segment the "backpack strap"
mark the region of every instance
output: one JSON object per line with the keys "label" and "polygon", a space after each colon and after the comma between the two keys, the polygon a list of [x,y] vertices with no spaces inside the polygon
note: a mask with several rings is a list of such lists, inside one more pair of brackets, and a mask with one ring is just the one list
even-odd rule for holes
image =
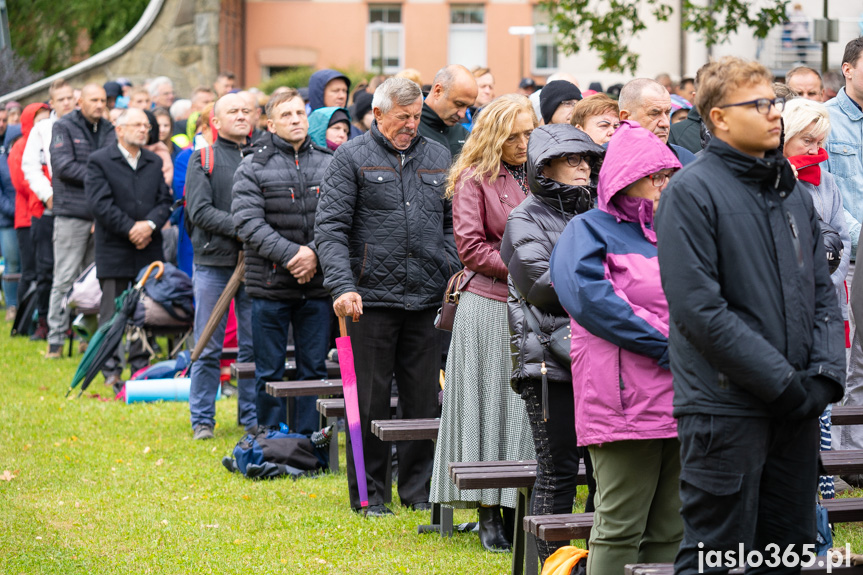
{"label": "backpack strap", "polygon": [[201,156],[200,156],[202,168],[207,172],[208,176],[211,176],[213,171],[213,147],[208,145],[201,149]]}

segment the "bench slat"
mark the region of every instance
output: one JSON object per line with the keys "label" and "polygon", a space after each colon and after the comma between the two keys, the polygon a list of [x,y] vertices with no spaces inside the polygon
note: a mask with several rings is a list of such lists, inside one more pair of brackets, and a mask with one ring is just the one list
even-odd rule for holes
{"label": "bench slat", "polygon": [[392,420],[373,420],[371,424],[373,434],[383,441],[418,440],[422,440],[427,439],[436,440],[440,424],[440,419],[414,419]]}
{"label": "bench slat", "polygon": [[834,406],[832,410],[831,421],[832,425],[852,425],[863,424],[863,406]]}
{"label": "bench slat", "polygon": [[526,471],[505,473],[495,472],[478,473],[467,475],[459,475],[454,483],[460,490],[475,489],[514,488],[531,487],[535,484],[536,478],[536,471]]}
{"label": "bench slat", "polygon": [[[254,362],[248,362],[246,363],[233,363],[230,368],[232,375],[238,379],[250,379],[255,377],[255,366]],[[337,362],[326,361],[327,377],[331,379],[341,378],[341,373]],[[285,372],[283,377],[287,380],[293,380],[297,375],[296,365],[294,361],[288,361],[285,365]]]}
{"label": "bench slat", "polygon": [[820,453],[821,461],[824,469],[827,475],[835,475],[856,474],[863,473],[863,450],[846,450],[842,451],[826,451]]}
{"label": "bench slat", "polygon": [[[316,408],[319,413],[325,417],[343,417],[345,414],[345,402],[344,398],[318,398],[316,404]],[[398,403],[398,397],[392,397],[390,403],[392,413],[395,414]]]}
{"label": "bench slat", "polygon": [[340,395],[342,392],[342,380],[338,379],[331,380],[292,381],[272,382],[266,382],[266,389],[267,393],[276,397],[294,397],[316,395]]}

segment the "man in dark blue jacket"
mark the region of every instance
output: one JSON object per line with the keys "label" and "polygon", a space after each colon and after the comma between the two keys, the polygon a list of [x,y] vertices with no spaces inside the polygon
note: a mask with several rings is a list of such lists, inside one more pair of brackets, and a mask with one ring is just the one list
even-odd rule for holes
{"label": "man in dark blue jacket", "polygon": [[[744,557],[734,557],[738,550],[761,552],[768,565],[788,555],[807,560],[816,540],[815,511],[820,436],[818,418],[828,403],[842,399],[845,375],[844,328],[828,269],[817,216],[810,196],[797,182],[779,147],[784,101],[775,97],[770,72],[759,63],[728,57],[707,65],[700,73],[695,105],[714,136],[700,158],[673,177],[660,202],[656,222],[661,279],[670,308],[670,363],[674,378],[674,409],[681,446],[681,493],[684,536],[675,564],[675,574],[728,572],[728,566],[704,568],[707,552],[731,553],[737,567],[743,565]],[[748,572],[793,573],[800,569],[776,564]],[[774,543],[781,552],[771,553]]]}
{"label": "man in dark blue jacket", "polygon": [[[236,266],[241,244],[238,240],[231,212],[233,177],[242,159],[242,149],[246,144],[253,112],[239,94],[226,94],[215,103],[213,125],[218,130],[218,137],[211,147],[195,151],[189,161],[185,185],[186,216],[192,225],[191,237],[194,253],[195,337],[199,338]],[[190,409],[194,439],[211,439],[215,424],[215,401],[220,383],[220,360],[227,320],[226,313],[191,370]],[[246,363],[255,361],[252,345],[251,301],[242,283],[234,298],[239,350],[236,361]],[[257,428],[254,379],[238,380],[238,401],[239,421],[248,432]]]}
{"label": "man in dark blue jacket", "polygon": [[[100,309],[100,324],[109,321],[114,314],[114,300],[133,283],[139,271],[154,261],[163,259],[161,230],[170,215],[171,196],[162,174],[162,161],[157,155],[142,148],[147,142],[150,127],[146,113],[137,109],[127,109],[117,119],[117,143],[96,151],[90,156],[84,182],[88,212],[95,218],[95,258],[98,278],[103,292]],[[130,342],[129,362],[132,373],[146,366],[150,360],[140,340]],[[103,367],[106,383],[119,381],[122,365],[116,355]]]}

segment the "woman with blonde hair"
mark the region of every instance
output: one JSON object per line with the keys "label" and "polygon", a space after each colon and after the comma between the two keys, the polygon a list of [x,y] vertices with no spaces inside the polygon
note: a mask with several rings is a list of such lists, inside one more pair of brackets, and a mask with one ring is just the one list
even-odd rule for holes
{"label": "woman with blonde hair", "polygon": [[500,256],[500,245],[509,213],[528,195],[525,166],[529,136],[538,123],[528,98],[510,93],[492,101],[478,118],[471,135],[450,171],[446,194],[452,201],[454,235],[460,258],[465,265],[460,301],[454,321],[445,374],[444,397],[431,486],[430,501],[458,508],[479,508],[479,536],[484,549],[497,552],[509,550],[513,525],[504,526],[500,507],[508,509],[505,515],[510,519],[516,503],[516,489],[457,490],[448,476],[449,462],[520,460],[535,458],[531,431],[524,404],[510,387],[511,364],[507,310],[507,269]]}

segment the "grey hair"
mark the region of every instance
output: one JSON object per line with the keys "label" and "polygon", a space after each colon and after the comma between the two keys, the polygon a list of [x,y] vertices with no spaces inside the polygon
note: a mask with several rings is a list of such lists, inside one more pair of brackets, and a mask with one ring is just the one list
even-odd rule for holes
{"label": "grey hair", "polygon": [[785,133],[785,142],[807,129],[814,122],[812,133],[816,137],[829,134],[830,128],[830,116],[826,107],[821,103],[801,98],[796,98],[787,102],[782,113]]}
{"label": "grey hair", "polygon": [[184,116],[188,116],[191,105],[191,101],[187,99],[179,99],[174,102],[170,107],[170,115],[175,121],[180,118]]}
{"label": "grey hair", "polygon": [[114,126],[125,126],[128,122],[132,110],[137,110],[141,112],[146,118],[145,112],[136,108],[125,108],[119,115],[114,122]]}
{"label": "grey hair", "polygon": [[372,107],[378,109],[384,114],[388,113],[394,105],[407,106],[415,103],[417,99],[422,97],[421,87],[414,82],[405,78],[397,77],[391,77],[378,86],[373,95]]}
{"label": "grey hair", "polygon": [[625,110],[632,112],[641,106],[643,101],[642,96],[645,92],[651,91],[659,91],[667,93],[666,89],[659,83],[652,79],[646,78],[636,78],[625,84],[621,90],[618,101],[620,111]]}
{"label": "grey hair", "polygon": [[171,79],[165,76],[160,76],[151,80],[149,84],[149,90],[151,98],[155,98],[158,94],[158,89],[161,85],[168,84],[173,88],[173,83]]}

